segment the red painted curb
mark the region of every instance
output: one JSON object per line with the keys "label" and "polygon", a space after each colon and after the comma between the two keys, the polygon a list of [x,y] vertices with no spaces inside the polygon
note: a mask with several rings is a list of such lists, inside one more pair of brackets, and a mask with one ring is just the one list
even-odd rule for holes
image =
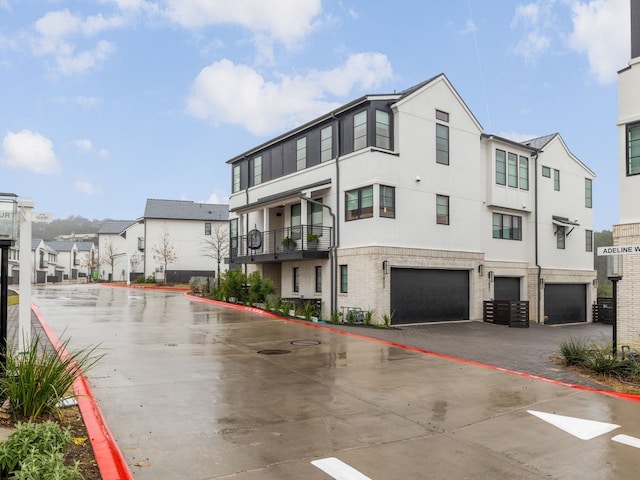
{"label": "red painted curb", "polygon": [[[84,375],[80,375],[73,384],[75,395],[90,439],[96,462],[103,480],[130,480],[134,479],[103,417],[89,383]],[[52,345],[64,358],[70,354],[63,349],[60,341],[35,304],[32,304],[32,309]]]}
{"label": "red painted curb", "polygon": [[379,339],[351,332],[335,329],[325,325],[320,325],[301,320],[282,317],[273,313],[254,307],[232,304],[225,302],[193,296],[185,293],[185,296],[192,300],[215,304],[226,307],[231,308],[259,313],[281,320],[293,323],[323,330],[402,349],[474,366],[491,369],[496,371],[566,387],[600,394],[616,398],[640,402],[640,395],[635,395],[609,391],[573,384],[513,370],[508,369],[448,355],[419,348]]}

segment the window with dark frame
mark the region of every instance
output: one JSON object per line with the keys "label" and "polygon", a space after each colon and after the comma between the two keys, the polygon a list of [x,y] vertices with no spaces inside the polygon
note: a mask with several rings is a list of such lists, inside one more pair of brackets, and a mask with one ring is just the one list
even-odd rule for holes
{"label": "window with dark frame", "polygon": [[436,162],[440,164],[449,165],[449,127],[444,125],[436,124]]}
{"label": "window with dark frame", "polygon": [[231,254],[234,255],[237,253],[238,241],[238,220],[239,219],[235,218],[230,220],[229,229],[230,240]]}
{"label": "window with dark frame", "polygon": [[348,293],[348,266],[346,265],[340,265],[340,293]]}
{"label": "window with dark frame", "polygon": [[321,163],[333,159],[333,153],[332,149],[333,145],[332,138],[333,126],[329,126],[322,129],[320,133],[321,139]]}
{"label": "window with dark frame", "polygon": [[299,267],[293,267],[292,273],[293,279],[293,283],[292,288],[293,286],[293,292],[299,292]]}
{"label": "window with dark frame", "polygon": [[557,248],[558,249],[565,249],[566,240],[566,234],[565,227],[563,226],[557,226],[556,232]]}
{"label": "window with dark frame", "polygon": [[556,169],[554,169],[553,172],[554,186],[554,190],[556,191],[560,191],[560,171]]}
{"label": "window with dark frame", "polygon": [[[307,225],[310,226],[310,230],[308,232],[322,237],[323,229],[323,207],[315,203],[307,202]],[[316,198],[315,201],[322,203],[322,198]]]}
{"label": "window with dark frame", "polygon": [[628,124],[626,129],[627,151],[627,156],[626,160],[627,176],[640,174],[640,123]]}
{"label": "window with dark frame", "polygon": [[440,121],[447,122],[448,124],[449,120],[449,113],[439,110],[436,109],[436,119]]}
{"label": "window with dark frame", "polygon": [[585,179],[585,207],[588,208],[592,208],[592,194],[593,196],[592,187],[592,179],[586,178]]}
{"label": "window with dark frame", "polygon": [[348,221],[373,217],[373,186],[369,186],[345,192],[345,220]]}
{"label": "window with dark frame", "polygon": [[493,238],[497,239],[518,240],[522,240],[522,217],[498,213],[493,213]]}
{"label": "window with dark frame", "polygon": [[212,227],[211,223],[207,222],[204,225],[204,233],[206,236],[210,236],[212,232]]}
{"label": "window with dark frame", "polygon": [[522,190],[529,190],[529,159],[523,156],[519,156],[519,188]]}
{"label": "window with dark frame", "polygon": [[306,167],[307,155],[307,142],[306,137],[301,137],[296,142],[296,166],[298,172]]}
{"label": "window with dark frame", "polygon": [[382,148],[387,150],[391,148],[390,139],[390,117],[389,113],[381,110],[376,110],[376,138],[375,143],[376,147]]}
{"label": "window with dark frame", "polygon": [[386,218],[395,218],[395,188],[390,186],[382,185],[379,186],[380,192],[380,207],[379,216]]}
{"label": "window with dark frame", "polygon": [[299,240],[301,238],[302,224],[301,203],[292,204],[290,208],[291,216],[291,238],[295,240]]}
{"label": "window with dark frame", "polygon": [[518,188],[518,156],[514,153],[508,152],[507,171],[507,177],[508,181],[507,183],[509,187]]}
{"label": "window with dark frame", "polygon": [[315,292],[318,293],[322,293],[322,266],[316,266],[315,269]]}
{"label": "window with dark frame", "polygon": [[588,252],[593,252],[593,231],[591,230],[585,230],[585,251]]}
{"label": "window with dark frame", "polygon": [[233,183],[232,185],[233,193],[240,191],[240,165],[234,165],[233,168]]}
{"label": "window with dark frame", "polygon": [[541,171],[542,176],[548,178],[552,177],[551,176],[551,171],[550,167],[544,166],[542,166]]}
{"label": "window with dark frame", "polygon": [[258,156],[254,158],[253,163],[253,185],[258,185],[262,183],[262,156]]}
{"label": "window with dark frame", "polygon": [[354,120],[353,149],[354,151],[359,150],[367,146],[367,113],[365,110],[354,115]]}
{"label": "window with dark frame", "polygon": [[496,184],[501,185],[506,185],[506,152],[500,149],[496,149]]}
{"label": "window with dark frame", "polygon": [[436,195],[436,223],[443,225],[449,225],[450,218],[449,205],[449,196],[441,195]]}

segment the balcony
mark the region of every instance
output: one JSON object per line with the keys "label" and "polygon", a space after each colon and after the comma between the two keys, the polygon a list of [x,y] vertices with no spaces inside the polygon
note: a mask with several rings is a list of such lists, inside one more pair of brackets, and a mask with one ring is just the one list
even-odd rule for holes
{"label": "balcony", "polygon": [[292,260],[311,259],[329,259],[329,251],[332,245],[332,228],[307,225],[302,225],[276,230],[264,231],[252,230],[246,235],[231,240],[230,263],[254,263],[277,262]]}

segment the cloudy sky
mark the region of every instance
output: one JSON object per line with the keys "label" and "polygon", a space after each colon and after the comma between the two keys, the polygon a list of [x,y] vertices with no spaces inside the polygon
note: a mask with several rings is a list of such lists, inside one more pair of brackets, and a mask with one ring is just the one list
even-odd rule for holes
{"label": "cloudy sky", "polygon": [[225,161],[264,141],[362,95],[398,91],[444,72],[487,132],[520,141],[558,131],[574,154],[598,174],[594,186],[595,230],[610,229],[618,220],[617,155],[617,72],[629,62],[629,0],[431,0],[419,2],[412,0],[98,0],[0,0],[0,190],[34,199],[36,212],[50,212],[56,219],[78,214],[91,219],[134,219],[142,215],[147,198],[180,199],[225,204],[230,192],[230,170]]}

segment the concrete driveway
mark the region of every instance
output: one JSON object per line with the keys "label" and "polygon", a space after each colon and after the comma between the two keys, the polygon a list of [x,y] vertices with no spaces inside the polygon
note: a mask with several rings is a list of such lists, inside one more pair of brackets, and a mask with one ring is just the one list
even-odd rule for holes
{"label": "concrete driveway", "polygon": [[428,354],[326,328],[275,319],[267,315],[188,300],[182,293],[85,285],[36,287],[33,300],[60,338],[70,338],[70,349],[99,344],[106,356],[88,376],[105,419],[136,479],[193,480],[228,478],[247,480],[278,479],[546,479],[634,479],[640,469],[640,419],[638,402],[599,393]]}

